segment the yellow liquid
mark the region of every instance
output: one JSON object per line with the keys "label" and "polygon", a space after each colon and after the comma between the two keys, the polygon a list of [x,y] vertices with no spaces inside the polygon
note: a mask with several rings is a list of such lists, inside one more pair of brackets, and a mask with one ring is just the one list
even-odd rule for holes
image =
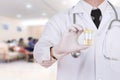
{"label": "yellow liquid", "polygon": [[93,43],[94,42],[90,39],[86,39],[88,40],[84,40],[84,45],[92,45]]}
{"label": "yellow liquid", "polygon": [[85,37],[84,41],[84,45],[92,45],[93,43],[92,37],[93,31],[94,30],[86,29],[84,31]]}

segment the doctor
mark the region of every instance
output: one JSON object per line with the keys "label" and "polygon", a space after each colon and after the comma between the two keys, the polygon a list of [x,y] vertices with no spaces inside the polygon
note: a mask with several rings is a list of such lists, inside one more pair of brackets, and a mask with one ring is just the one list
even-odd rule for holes
{"label": "doctor", "polygon": [[[105,0],[80,0],[78,4],[72,8],[65,12],[59,14],[53,17],[47,24],[41,38],[40,39],[36,45],[34,51],[34,57],[36,61],[40,64],[45,67],[49,67],[50,66],[57,61],[58,65],[57,80],[120,80],[120,62],[107,59],[103,55],[102,49],[104,38],[106,34],[105,34],[110,23],[114,18],[115,20],[115,15],[113,10],[109,3]],[[92,38],[93,41],[92,45],[83,44],[84,36],[83,31],[84,33],[84,29],[88,29],[93,31]],[[80,55],[78,58],[74,58],[71,54],[72,53],[80,53]],[[76,24],[73,24],[73,14],[76,14]],[[111,26],[116,26],[115,24]]]}

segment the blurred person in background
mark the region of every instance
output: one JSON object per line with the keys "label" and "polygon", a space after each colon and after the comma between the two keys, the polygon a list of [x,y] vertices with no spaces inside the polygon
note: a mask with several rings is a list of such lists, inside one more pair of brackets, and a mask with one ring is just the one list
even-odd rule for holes
{"label": "blurred person in background", "polygon": [[25,48],[26,46],[26,45],[23,38],[20,38],[18,42],[18,46],[21,47]]}
{"label": "blurred person in background", "polygon": [[33,62],[33,53],[34,47],[37,41],[38,40],[31,37],[28,37],[28,43],[26,49],[27,50],[32,53],[30,54],[28,54],[28,60],[29,62]]}
{"label": "blurred person in background", "polygon": [[32,37],[28,37],[28,41],[26,49],[31,52],[33,52],[34,47],[33,38]]}

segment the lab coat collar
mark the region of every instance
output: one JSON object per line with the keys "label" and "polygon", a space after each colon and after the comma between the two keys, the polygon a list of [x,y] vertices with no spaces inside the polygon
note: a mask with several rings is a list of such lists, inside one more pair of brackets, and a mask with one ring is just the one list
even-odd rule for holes
{"label": "lab coat collar", "polygon": [[109,5],[107,0],[105,0],[103,3],[98,6],[98,7],[101,11],[102,15],[105,15],[102,13],[105,13],[105,11],[108,5]]}
{"label": "lab coat collar", "polygon": [[81,7],[82,4],[80,0],[76,5],[72,7],[72,11],[73,15],[75,13],[82,13],[83,12],[83,8],[82,10]]}
{"label": "lab coat collar", "polygon": [[[105,25],[113,16],[114,13],[113,10],[111,10],[111,7],[107,1],[107,0],[104,1],[101,5],[98,6],[98,8],[100,8],[103,16],[100,26],[99,26],[99,29],[97,29],[90,16],[90,9],[93,9],[93,7],[91,5],[87,5],[88,3],[85,3],[83,7],[83,3],[84,3],[83,0],[78,2],[78,4],[75,6],[73,7],[72,12],[74,14],[75,13],[76,14],[77,13],[77,14],[80,14],[88,23],[91,24],[91,26],[94,26],[93,29],[96,30],[97,32],[100,32],[103,29],[103,26],[105,26]],[[89,9],[88,11],[89,11],[89,14],[85,11],[85,8],[87,10],[87,8]],[[84,7],[86,4],[88,7]],[[108,10],[108,9],[110,9]],[[106,18],[106,17],[108,17]],[[88,7],[89,7],[89,8]],[[104,18],[104,19],[103,19]]]}
{"label": "lab coat collar", "polygon": [[[73,13],[81,13],[85,12],[89,14],[90,15],[92,9],[93,9],[95,8],[88,3],[83,0],[82,0],[78,2],[76,6],[73,6]],[[108,4],[107,0],[105,0],[103,3],[98,6],[98,7],[101,11],[103,14]]]}
{"label": "lab coat collar", "polygon": [[[104,12],[102,20],[99,27],[98,32],[100,33],[106,28],[107,29],[108,28],[111,21],[112,20],[115,18],[115,15],[113,10],[110,5],[107,7],[107,11]],[[109,24],[106,24],[107,23]]]}
{"label": "lab coat collar", "polygon": [[93,8],[90,4],[83,0],[81,0],[81,5],[79,2],[79,4],[84,10],[84,11],[90,15],[91,13],[91,11]]}

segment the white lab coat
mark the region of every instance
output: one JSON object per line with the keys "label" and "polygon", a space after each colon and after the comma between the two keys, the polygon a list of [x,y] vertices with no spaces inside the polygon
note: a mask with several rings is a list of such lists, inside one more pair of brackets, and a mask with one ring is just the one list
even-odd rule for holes
{"label": "white lab coat", "polygon": [[[93,44],[89,49],[82,51],[81,50],[81,54],[79,58],[73,58],[70,54],[64,57],[60,60],[58,61],[58,65],[57,80],[120,80],[120,61],[109,60],[104,57],[103,54],[102,47],[103,49],[103,42],[105,35],[105,33],[111,20],[115,18],[114,12],[110,6],[107,7],[105,13],[104,13],[102,21],[99,27],[99,29],[97,29],[92,20],[90,16],[79,6],[81,4],[77,5],[73,8],[66,12],[58,14],[59,15],[55,16],[48,22],[41,38],[36,45],[34,51],[34,56],[37,62],[40,63],[44,60],[49,60],[50,58],[50,47],[56,45],[60,40],[64,32],[67,28],[73,24],[73,13],[77,13],[76,24],[79,24],[83,26],[83,27],[87,27],[89,29],[93,30],[94,32],[92,36],[93,40]],[[115,36],[116,35],[118,39],[119,42],[120,40],[120,31],[118,27],[110,32],[114,34],[111,35]],[[84,35],[83,34],[79,37],[78,41],[81,45],[83,43],[83,39]],[[113,24],[112,27],[116,26],[120,26],[120,23],[117,22]],[[111,55],[114,56],[120,57],[120,51],[119,54],[113,54]],[[104,54],[108,56],[112,54],[110,54]],[[118,10],[117,8],[118,14],[120,14]],[[120,42],[117,43],[120,44]],[[117,35],[116,33],[117,31]]]}

